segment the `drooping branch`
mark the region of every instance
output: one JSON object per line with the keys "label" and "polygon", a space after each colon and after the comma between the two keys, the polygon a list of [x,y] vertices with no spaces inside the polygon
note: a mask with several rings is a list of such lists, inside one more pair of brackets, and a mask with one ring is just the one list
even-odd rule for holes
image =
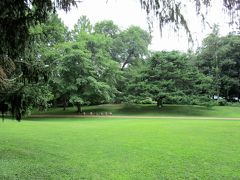
{"label": "drooping branch", "polygon": [[8,83],[8,78],[15,69],[15,64],[13,62],[8,56],[4,55],[0,55],[0,89],[3,89]]}
{"label": "drooping branch", "polygon": [[[214,6],[213,1],[214,0],[192,0],[188,1],[174,0],[140,0],[140,1],[142,8],[147,12],[150,27],[151,27],[153,23],[153,19],[156,18],[159,22],[160,31],[162,32],[163,27],[166,25],[172,25],[173,30],[178,31],[180,27],[184,28],[189,38],[189,40],[192,40],[191,33],[188,25],[188,21],[189,17],[187,17],[184,13],[184,8],[189,8],[187,7],[195,6],[196,15],[201,16],[203,21],[205,20],[206,13],[202,12],[203,9],[207,9],[211,7],[209,6]],[[226,13],[230,18],[230,25],[235,26],[239,29],[240,29],[240,18],[239,14],[240,8],[240,1],[238,0],[222,0],[222,9],[223,13]]]}
{"label": "drooping branch", "polygon": [[[7,85],[7,81],[6,80],[10,74],[8,71],[12,71],[15,67],[14,62],[22,55],[24,55],[25,49],[27,45],[28,41],[30,41],[30,34],[29,29],[30,27],[39,23],[44,22],[48,19],[49,13],[54,12],[56,8],[62,9],[69,12],[71,6],[77,6],[77,0],[31,0],[33,1],[25,0],[5,0],[0,2],[0,54],[1,58],[0,67],[0,87],[3,87]],[[5,57],[4,62],[2,57]]]}

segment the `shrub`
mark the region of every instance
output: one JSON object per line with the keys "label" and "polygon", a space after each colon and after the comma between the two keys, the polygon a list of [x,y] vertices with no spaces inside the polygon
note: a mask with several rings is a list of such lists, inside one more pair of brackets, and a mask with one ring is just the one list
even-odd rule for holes
{"label": "shrub", "polygon": [[224,99],[220,99],[219,101],[218,99],[218,104],[219,106],[223,106],[227,105],[227,101]]}
{"label": "shrub", "polygon": [[151,99],[153,98],[147,97],[146,99],[140,100],[140,104],[153,104],[155,102]]}

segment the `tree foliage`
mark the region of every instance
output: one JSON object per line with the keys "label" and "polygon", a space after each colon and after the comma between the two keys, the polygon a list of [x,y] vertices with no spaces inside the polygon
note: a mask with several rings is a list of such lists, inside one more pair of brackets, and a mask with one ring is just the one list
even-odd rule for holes
{"label": "tree foliage", "polygon": [[[149,55],[148,46],[151,40],[149,34],[138,27],[130,27],[126,30],[121,31],[113,22],[109,21],[100,22],[93,27],[87,17],[82,17],[76,25],[73,31],[69,32],[67,29],[57,17],[51,15],[58,8],[68,11],[72,5],[77,5],[77,1],[73,0],[35,0],[31,1],[25,0],[16,0],[8,1],[0,1],[0,91],[1,105],[8,103],[12,112],[18,120],[27,111],[28,107],[38,105],[46,107],[48,102],[52,97],[51,93],[68,94],[71,102],[85,103],[90,99],[94,104],[93,95],[97,102],[107,101],[115,96],[119,91],[124,92],[124,86],[117,86],[121,84],[117,79],[125,72],[119,72],[119,66],[123,70],[128,69],[136,64],[146,63],[145,61]],[[216,79],[214,87],[218,87],[219,94],[227,97],[239,95],[238,89],[239,85],[238,55],[237,51],[238,43],[236,36],[228,36],[218,41],[218,36],[212,39],[217,42],[216,46],[211,44],[211,37],[206,42],[206,48],[201,50],[200,56],[208,58],[211,60],[215,58],[215,63],[208,65],[204,62],[199,67],[205,75]],[[139,0],[143,7],[150,16],[153,15],[158,17],[161,29],[166,24],[174,24],[173,28],[177,31],[182,24],[191,39],[191,35],[188,26],[186,16],[182,13],[185,2],[174,0]],[[70,96],[69,92],[74,92],[74,90],[64,92],[65,87],[60,88],[51,78],[49,85],[49,78],[67,74],[67,66],[74,62],[80,65],[71,69],[81,69],[80,72],[87,71],[80,81],[86,81],[86,85],[89,89],[85,91],[90,93],[83,98],[81,87],[74,87],[80,90]],[[239,27],[239,1],[233,1],[223,0],[223,5],[232,18],[232,23]],[[211,0],[193,0],[190,2],[195,3],[197,14],[202,15],[202,6],[210,6]],[[72,76],[73,84],[80,85],[76,80],[82,74],[76,74]],[[211,75],[207,74],[204,69],[210,68],[206,66],[212,66]],[[165,85],[161,85],[165,80],[161,80],[159,87],[170,87],[171,83]],[[166,68],[171,68],[171,64],[166,63]],[[170,75],[177,78],[177,72]],[[30,98],[29,95],[36,96],[40,98]],[[79,72],[72,71],[71,75]],[[84,63],[89,65],[81,67]],[[59,68],[54,73],[55,67]],[[158,71],[164,72],[163,68]],[[165,91],[160,88],[161,93]],[[149,63],[153,60],[150,58]]]}
{"label": "tree foliage", "polygon": [[158,106],[162,106],[164,101],[168,103],[185,104],[200,104],[207,100],[209,95],[208,90],[211,79],[205,76],[198,71],[197,67],[192,66],[190,57],[185,54],[178,52],[174,51],[172,52],[158,52],[154,54],[150,59],[145,62],[132,67],[129,72],[129,81],[127,84],[127,90],[126,94],[130,94],[130,98],[136,98],[137,102],[140,98],[143,103],[147,99],[151,99],[156,102]]}
{"label": "tree foliage", "polygon": [[[53,1],[49,0],[35,0],[31,1],[23,0],[13,0],[11,1],[0,1],[0,6],[0,56],[7,56],[10,62],[19,59],[20,55],[24,53],[27,42],[28,43],[30,33],[29,30],[30,27],[39,23],[40,22],[44,22],[48,19],[50,12],[55,12],[57,8],[62,9],[69,11],[72,5],[77,5],[77,0],[57,0]],[[158,17],[160,26],[161,28],[165,24],[172,23],[176,25],[172,28],[178,29],[179,25],[183,25],[189,35],[190,33],[186,19],[186,16],[182,14],[182,9],[186,4],[188,2],[184,2],[175,0],[140,0],[142,7],[150,16],[151,12],[153,15]],[[239,26],[239,18],[238,13],[239,9],[239,1],[235,1],[223,0],[223,5],[232,18],[232,24],[236,23],[235,24]],[[211,0],[193,0],[189,2],[195,3],[197,14],[202,14],[200,11],[203,6],[210,6]],[[8,68],[1,66],[0,75],[0,79],[6,79]],[[7,81],[1,80],[1,87],[5,86]],[[13,67],[11,65],[11,70]]]}
{"label": "tree foliage", "polygon": [[213,78],[212,88],[212,92],[213,92],[212,96],[214,95],[218,98],[223,96],[226,100],[230,100],[236,97],[240,97],[239,92],[240,83],[239,80],[239,73],[240,66],[239,57],[239,51],[238,49],[240,44],[240,40],[239,35],[234,34],[230,34],[221,38],[218,33],[217,26],[209,36],[205,38],[203,42],[203,46],[199,49],[198,54],[198,59],[197,64],[202,72],[207,75]]}
{"label": "tree foliage", "polygon": [[[212,0],[192,0],[188,1],[172,0],[140,0],[143,10],[144,8],[147,14],[148,14],[149,20],[149,25],[151,26],[153,18],[151,17],[156,17],[159,21],[160,30],[162,31],[163,26],[167,24],[173,25],[171,26],[176,32],[181,27],[183,27],[188,35],[190,41],[192,38],[191,33],[189,28],[188,19],[189,18],[185,13],[184,15],[184,10],[187,8],[191,8],[195,6],[196,15],[201,15],[203,22],[208,14],[202,10],[214,5]],[[222,12],[228,14],[230,18],[230,20],[229,24],[236,27],[238,30],[240,25],[239,23],[239,19],[240,1],[236,0],[222,0]]]}
{"label": "tree foliage", "polygon": [[[49,48],[60,42],[66,41],[64,35],[67,30],[63,24],[57,16],[53,15],[49,19],[45,24],[40,24],[35,26],[31,26],[29,30],[30,36],[31,41],[25,46],[25,50],[23,54],[13,61],[11,59],[7,61],[0,61],[3,63],[3,67],[9,64],[14,67],[14,71],[9,68],[6,69],[11,70],[8,75],[10,79],[6,77],[4,80],[9,82],[7,84],[1,87],[1,103],[8,104],[9,108],[15,117],[20,120],[22,116],[28,112],[32,107],[37,107],[41,109],[45,109],[48,105],[49,102],[53,97],[49,87],[48,82],[51,70],[49,65],[50,59],[46,58],[45,54],[49,52]],[[9,57],[7,54],[5,57]]]}
{"label": "tree foliage", "polygon": [[136,60],[142,59],[147,56],[148,56],[148,46],[150,45],[151,41],[151,37],[149,33],[143,30],[140,27],[132,26],[127,29],[123,31],[114,39],[113,44],[113,58],[117,61],[121,63],[121,68],[122,70],[128,65],[132,63]]}
{"label": "tree foliage", "polygon": [[77,106],[79,112],[81,112],[81,106],[85,104],[96,104],[100,103],[109,102],[113,99],[117,90],[115,87],[119,73],[118,63],[112,60],[109,50],[109,45],[110,37],[106,36],[102,34],[91,33],[88,28],[81,28],[82,26],[78,24],[87,24],[84,22],[90,22],[85,18],[81,17],[77,24],[72,32],[74,39],[68,42],[59,43],[55,48],[56,56],[55,54],[57,65],[55,68],[56,73],[53,77],[52,83],[60,95],[65,97],[67,101]]}
{"label": "tree foliage", "polygon": [[100,22],[99,22],[95,24],[94,28],[94,32],[98,34],[102,34],[109,37],[114,38],[119,34],[120,30],[118,26],[113,23],[113,21],[109,20],[105,20]]}

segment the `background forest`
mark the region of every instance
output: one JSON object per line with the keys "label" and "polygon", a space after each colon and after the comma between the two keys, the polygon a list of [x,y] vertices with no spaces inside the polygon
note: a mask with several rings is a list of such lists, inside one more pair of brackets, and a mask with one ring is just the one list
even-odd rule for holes
{"label": "background forest", "polygon": [[189,51],[186,53],[176,51],[166,52],[153,52],[148,50],[151,40],[151,35],[140,27],[132,26],[126,29],[121,29],[113,22],[109,20],[99,22],[93,25],[86,16],[82,16],[75,25],[73,30],[69,30],[58,17],[57,15],[52,14],[46,22],[30,27],[30,37],[31,41],[27,44],[25,53],[21,55],[15,63],[16,69],[14,73],[10,72],[11,68],[8,67],[10,76],[13,80],[8,86],[2,87],[1,99],[5,103],[10,102],[17,108],[11,108],[17,119],[21,119],[22,115],[28,112],[34,107],[43,110],[51,106],[62,106],[65,108],[73,105],[77,107],[77,111],[80,112],[83,105],[93,105],[107,103],[136,103],[140,104],[155,103],[158,107],[162,107],[164,103],[173,104],[185,104],[210,106],[218,104],[224,105],[228,102],[238,102],[240,95],[240,55],[239,51],[240,43],[240,36],[235,32],[223,37],[219,36],[218,30],[218,26],[214,26],[212,33],[202,41],[202,46],[198,48],[196,52]]}

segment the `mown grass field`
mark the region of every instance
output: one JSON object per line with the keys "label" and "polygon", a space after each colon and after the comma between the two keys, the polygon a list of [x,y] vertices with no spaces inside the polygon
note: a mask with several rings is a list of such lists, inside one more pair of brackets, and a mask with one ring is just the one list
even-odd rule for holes
{"label": "mown grass field", "polygon": [[240,121],[228,120],[198,120],[197,118],[191,119],[169,119],[105,118],[59,118],[53,119],[42,118],[24,120],[19,123],[14,121],[8,120],[0,124],[0,179],[93,179],[205,179],[240,179]]}

